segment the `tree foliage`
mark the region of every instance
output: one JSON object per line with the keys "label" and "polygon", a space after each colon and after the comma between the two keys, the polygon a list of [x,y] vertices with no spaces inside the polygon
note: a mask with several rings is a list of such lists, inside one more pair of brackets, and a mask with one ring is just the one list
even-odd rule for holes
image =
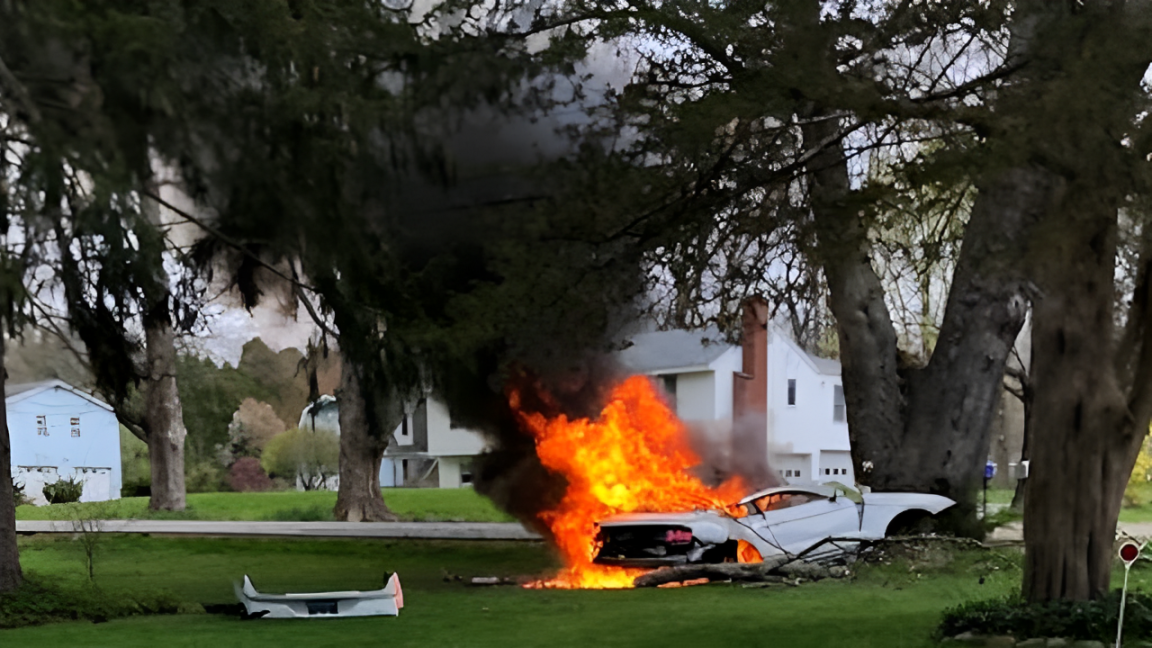
{"label": "tree foliage", "polygon": [[334,432],[327,430],[303,430],[299,428],[293,428],[277,435],[271,439],[265,447],[259,462],[268,475],[285,478],[300,484],[306,490],[314,490],[326,487],[329,479],[339,473],[340,438]]}

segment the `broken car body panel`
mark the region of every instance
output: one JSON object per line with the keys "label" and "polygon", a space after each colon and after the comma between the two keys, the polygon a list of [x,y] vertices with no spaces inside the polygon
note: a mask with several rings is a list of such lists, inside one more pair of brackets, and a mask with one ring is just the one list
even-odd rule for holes
{"label": "broken car body panel", "polygon": [[243,584],[235,586],[236,594],[249,616],[273,619],[296,618],[323,618],[369,616],[397,616],[403,605],[403,594],[397,574],[393,573],[384,588],[371,591],[346,591],[305,593],[265,594],[257,591],[248,576],[244,576]]}
{"label": "broken car body panel", "polygon": [[[954,504],[950,499],[935,495],[908,493],[860,493],[839,485],[788,486],[770,488],[750,495],[737,503],[746,510],[743,516],[735,517],[716,511],[697,511],[681,513],[644,513],[615,516],[599,521],[598,548],[595,563],[642,567],[736,560],[737,545],[742,541],[754,547],[762,558],[803,555],[808,561],[835,557],[857,546],[851,539],[883,539],[895,519],[904,513],[934,515]],[[828,538],[844,538],[842,542],[827,543]]]}

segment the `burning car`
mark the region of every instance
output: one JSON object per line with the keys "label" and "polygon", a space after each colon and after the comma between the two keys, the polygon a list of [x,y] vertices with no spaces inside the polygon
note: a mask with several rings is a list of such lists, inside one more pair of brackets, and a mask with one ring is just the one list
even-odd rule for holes
{"label": "burning car", "polygon": [[706,510],[678,513],[636,513],[613,516],[599,521],[594,563],[630,567],[655,567],[688,563],[757,562],[769,557],[782,556],[819,560],[838,556],[853,548],[858,540],[879,539],[912,526],[955,504],[951,499],[936,495],[912,493],[860,493],[840,484],[804,486],[790,485],[771,488],[746,496],[726,511]]}

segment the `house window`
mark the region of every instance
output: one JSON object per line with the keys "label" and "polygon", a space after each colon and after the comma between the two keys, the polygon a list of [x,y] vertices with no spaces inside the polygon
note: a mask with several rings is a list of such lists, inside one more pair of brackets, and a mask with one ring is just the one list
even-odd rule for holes
{"label": "house window", "polygon": [[843,391],[843,387],[837,384],[834,388],[834,397],[833,418],[834,422],[844,422],[846,419],[846,406]]}
{"label": "house window", "polygon": [[660,376],[661,386],[671,401],[675,401],[677,394],[677,375],[673,374],[669,374]]}
{"label": "house window", "polygon": [[796,405],[796,379],[788,379],[787,384],[787,405]]}
{"label": "house window", "polygon": [[799,470],[795,470],[794,472],[794,476],[797,477],[801,477],[801,471]]}
{"label": "house window", "polygon": [[80,421],[80,417],[71,417],[70,421],[71,431],[71,437],[77,438],[81,436]]}
{"label": "house window", "polygon": [[37,429],[37,436],[49,436],[48,429],[46,423],[46,415],[37,415],[36,419]]}
{"label": "house window", "polygon": [[831,474],[831,470],[826,468],[825,470],[825,474],[826,476]]}

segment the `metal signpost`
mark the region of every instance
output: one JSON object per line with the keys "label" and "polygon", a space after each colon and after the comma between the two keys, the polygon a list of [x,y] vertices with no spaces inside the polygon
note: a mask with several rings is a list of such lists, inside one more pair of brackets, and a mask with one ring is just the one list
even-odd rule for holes
{"label": "metal signpost", "polygon": [[1127,541],[1119,548],[1119,555],[1125,566],[1125,576],[1120,605],[1118,623],[1117,635],[1115,648],[1120,648],[1121,644],[1122,631],[1126,598],[1126,592],[1128,580],[1128,576],[1131,566],[1139,556],[1144,544],[1137,545],[1135,542]]}
{"label": "metal signpost", "polygon": [[995,476],[997,464],[989,459],[985,465],[984,478],[983,507],[983,518],[987,518],[987,490],[989,481]]}

